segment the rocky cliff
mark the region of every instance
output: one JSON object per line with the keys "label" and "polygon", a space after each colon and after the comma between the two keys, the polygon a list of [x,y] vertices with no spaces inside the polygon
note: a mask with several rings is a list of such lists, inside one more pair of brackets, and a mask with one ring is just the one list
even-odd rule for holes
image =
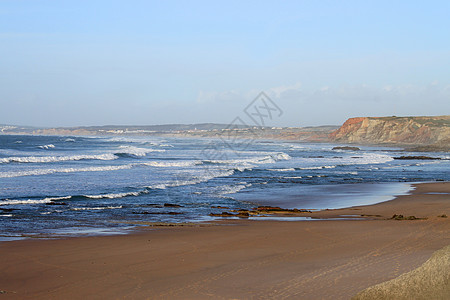
{"label": "rocky cliff", "polygon": [[449,146],[448,143],[450,136],[450,115],[445,116],[421,117],[366,117],[350,118],[337,130],[330,134],[330,140],[334,142],[363,144],[390,144],[413,145],[439,145],[445,148]]}

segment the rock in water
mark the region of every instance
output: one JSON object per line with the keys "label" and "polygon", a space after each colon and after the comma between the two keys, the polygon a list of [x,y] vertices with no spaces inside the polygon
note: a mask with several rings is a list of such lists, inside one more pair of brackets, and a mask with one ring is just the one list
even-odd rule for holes
{"label": "rock in water", "polygon": [[336,146],[338,147],[333,147],[332,150],[343,150],[358,151],[361,149],[357,147],[347,146]]}

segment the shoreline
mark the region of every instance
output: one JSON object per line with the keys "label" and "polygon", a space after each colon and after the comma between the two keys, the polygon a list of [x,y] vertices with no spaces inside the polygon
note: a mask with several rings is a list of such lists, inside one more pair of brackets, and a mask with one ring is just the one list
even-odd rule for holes
{"label": "shoreline", "polygon": [[[223,220],[212,222],[225,226],[162,227],[155,230],[150,227],[140,228],[134,233],[124,235],[81,237],[51,240],[22,240],[0,243],[0,290],[6,292],[0,296],[10,299],[76,299],[95,296],[94,298],[147,298],[194,299],[232,298],[241,299],[256,298],[261,299],[294,297],[301,298],[347,299],[368,287],[395,278],[420,266],[436,251],[450,244],[450,219],[441,216],[450,214],[450,182],[445,182],[412,184],[416,188],[406,195],[372,205],[297,214],[328,219],[311,222],[296,222],[253,220]],[[357,220],[332,220],[342,215],[354,217],[358,216]],[[405,219],[391,219],[393,215],[402,215]],[[415,220],[408,220],[408,216],[415,216]]]}
{"label": "shoreline", "polygon": [[246,196],[237,194],[233,197],[239,201],[247,201],[257,206],[259,205],[278,206],[284,209],[303,209],[317,211],[321,211],[327,209],[333,209],[347,208],[355,206],[367,206],[393,200],[398,196],[406,195],[413,190],[415,184],[428,183],[432,182],[367,182],[363,183],[346,183],[334,184],[304,185],[301,190],[290,193],[279,194],[284,192],[279,191],[275,188],[264,192],[262,198],[256,193]]}
{"label": "shoreline", "polygon": [[[140,231],[145,226],[161,227],[166,226],[207,226],[212,223],[217,225],[224,221],[244,219],[258,221],[276,220],[283,221],[297,221],[322,220],[332,219],[328,217],[319,217],[319,212],[324,211],[371,205],[393,200],[396,196],[406,195],[414,189],[413,185],[432,182],[371,182],[367,183],[349,183],[334,185],[310,185],[309,187],[316,191],[309,191],[307,195],[297,194],[281,194],[275,192],[272,196],[265,192],[262,200],[256,195],[253,200],[236,199],[251,204],[253,209],[244,209],[236,210],[225,207],[220,211],[226,214],[231,212],[232,215],[212,216],[205,215],[203,219],[193,219],[178,223],[167,221],[117,221],[118,223],[127,224],[123,227],[71,227],[56,229],[51,233],[45,232],[12,236],[0,235],[0,243],[32,239],[49,240],[82,237],[107,236],[133,234]],[[259,206],[267,206],[280,208],[280,211],[265,214],[261,212],[254,214]],[[307,203],[313,203],[321,208],[307,206]],[[239,212],[250,212],[249,217],[238,213]],[[337,217],[333,219],[350,219],[355,217]],[[298,208],[302,213],[291,213]],[[334,202],[341,203],[337,206]],[[310,211],[310,213],[302,211]]]}

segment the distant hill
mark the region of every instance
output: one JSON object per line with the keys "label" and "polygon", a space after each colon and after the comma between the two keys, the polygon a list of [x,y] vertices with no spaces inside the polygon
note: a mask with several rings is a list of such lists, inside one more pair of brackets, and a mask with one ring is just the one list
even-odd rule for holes
{"label": "distant hill", "polygon": [[430,150],[434,146],[444,149],[449,149],[450,129],[450,115],[444,116],[436,116],[428,117],[424,116],[410,117],[366,117],[350,118],[337,130],[330,134],[330,141],[334,142],[360,144],[393,144],[417,146],[427,146]]}
{"label": "distant hill", "polygon": [[[0,125],[0,132],[10,134],[31,134],[54,135],[64,134],[83,135],[101,135],[122,134],[124,133],[133,134],[159,133],[194,130],[221,130],[226,128],[230,125],[223,124],[207,123],[202,123],[200,124],[175,124],[153,125],[113,125],[91,126],[59,127],[51,127],[47,128],[41,127],[26,127],[22,126]],[[246,126],[238,125],[233,128],[246,128]]]}
{"label": "distant hill", "polygon": [[0,126],[0,134],[35,135],[74,135],[97,136],[107,135],[108,136],[116,135],[159,136],[214,138],[270,139],[299,141],[320,142],[327,142],[329,134],[339,126],[294,127],[265,127],[208,123],[202,123],[200,124],[177,124],[155,125],[142,126],[130,125],[81,126],[79,127],[65,127],[45,128],[12,126],[6,125]]}
{"label": "distant hill", "polygon": [[389,117],[364,117],[350,118],[341,126],[289,127],[256,127],[252,126],[209,123],[193,124],[173,124],[140,126],[134,125],[115,125],[44,128],[4,125],[0,125],[0,134],[62,135],[114,136],[119,135],[190,137],[201,138],[229,138],[279,140],[286,140],[304,142],[320,142],[375,145],[397,145],[415,151],[450,151],[450,115],[445,116]]}

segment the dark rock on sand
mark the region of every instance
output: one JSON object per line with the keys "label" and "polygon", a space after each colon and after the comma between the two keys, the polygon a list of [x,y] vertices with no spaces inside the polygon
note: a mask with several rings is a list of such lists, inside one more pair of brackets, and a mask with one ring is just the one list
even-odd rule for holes
{"label": "dark rock on sand", "polygon": [[245,210],[241,209],[243,210],[234,211],[238,213],[237,214],[236,216],[241,217],[248,217],[252,214],[256,214],[255,213],[251,211]]}
{"label": "dark rock on sand", "polygon": [[240,212],[242,213],[238,213],[237,216],[240,217],[249,217],[250,216],[249,212]]}
{"label": "dark rock on sand", "polygon": [[260,206],[255,209],[255,210],[259,212],[269,213],[276,212],[296,213],[310,212],[312,212],[311,211],[304,209],[284,209],[279,207],[267,206]]}
{"label": "dark rock on sand", "polygon": [[421,220],[425,218],[418,218],[414,216],[410,216],[406,217],[402,215],[400,215],[394,214],[391,218],[391,219],[398,220]]}
{"label": "dark rock on sand", "polygon": [[255,209],[258,211],[282,211],[283,209],[279,207],[271,206],[260,206]]}
{"label": "dark rock on sand", "polygon": [[237,216],[228,212],[223,212],[221,213],[210,213],[210,216],[219,217],[230,217]]}

